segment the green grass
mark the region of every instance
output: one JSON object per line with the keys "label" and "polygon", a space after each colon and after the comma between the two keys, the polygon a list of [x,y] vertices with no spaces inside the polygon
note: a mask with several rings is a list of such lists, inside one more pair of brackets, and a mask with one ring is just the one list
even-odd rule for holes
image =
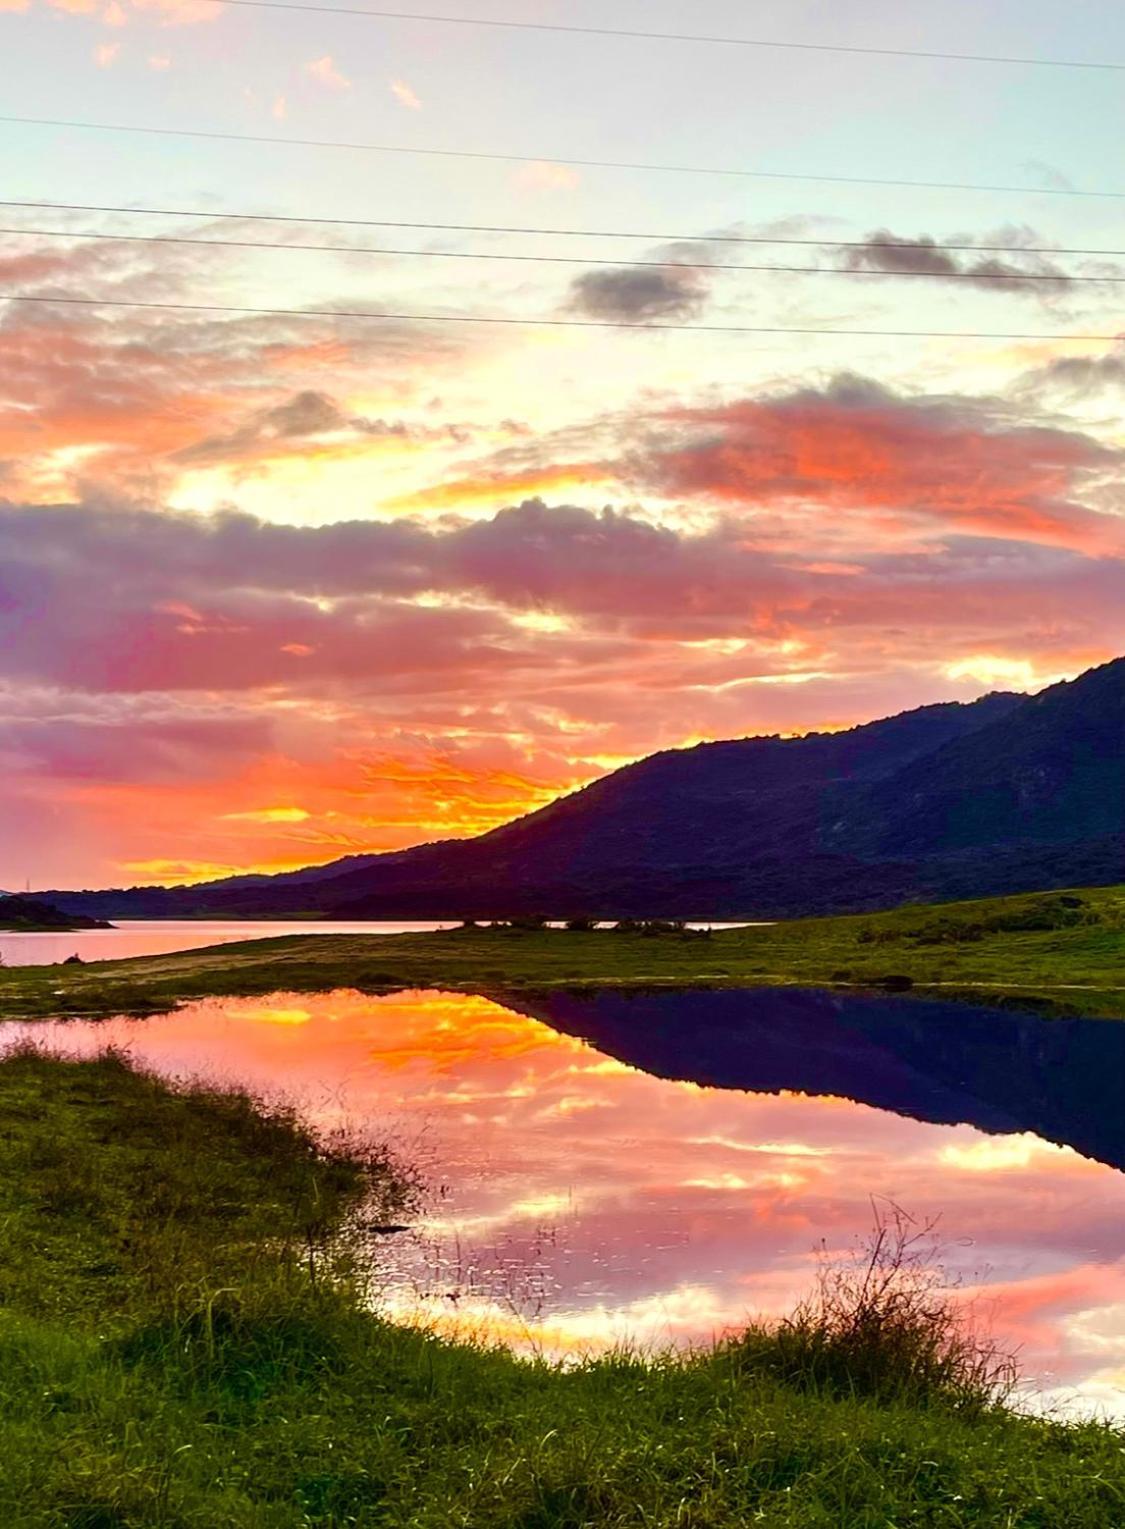
{"label": "green grass", "polygon": [[677,1359],[619,1355],[566,1372],[386,1324],[361,1308],[347,1242],[333,1237],[371,1189],[393,1197],[397,1187],[379,1158],[317,1148],[290,1116],[205,1089],[172,1091],[112,1057],[76,1064],[25,1052],[0,1062],[0,1520],[6,1529],[331,1529],[377,1525],[392,1529],[593,1529],[597,1526],[735,1529],[754,1524],[809,1529],[960,1529],[1107,1529],[1125,1522],[1125,1435],[1102,1426],[1030,1420],[990,1402],[986,1386],[935,1370],[915,1362],[918,1322],[885,1322],[873,1341],[863,1307],[850,1300],[845,1328],[799,1317],[782,1332],[755,1331],[715,1351]]}
{"label": "green grass", "polygon": [[1055,1013],[1125,1018],[1125,886],[902,908],[888,913],[791,921],[766,928],[716,933],[710,940],[613,932],[474,930],[394,936],[339,935],[280,937],[172,955],[65,967],[19,967],[0,971],[0,1018],[160,1011],[194,998],[349,988],[375,992],[407,987],[495,992],[505,987],[808,984],[847,987],[877,986],[889,977],[907,977],[917,990],[939,996],[1036,1007]]}

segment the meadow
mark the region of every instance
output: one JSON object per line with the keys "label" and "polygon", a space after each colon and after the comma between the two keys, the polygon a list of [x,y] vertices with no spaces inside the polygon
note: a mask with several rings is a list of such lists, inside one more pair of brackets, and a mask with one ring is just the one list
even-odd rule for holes
{"label": "meadow", "polygon": [[535,919],[493,928],[472,926],[435,934],[290,936],[132,960],[0,970],[0,1019],[161,1012],[190,999],[349,988],[373,993],[413,987],[502,994],[505,989],[626,986],[755,986],[785,983],[846,989],[883,988],[1068,1015],[1125,1018],[1125,885],[902,908],[889,912],[801,920],[700,936],[670,924],[630,925],[613,929],[537,928]]}
{"label": "meadow", "polygon": [[1022,1416],[1009,1405],[1010,1364],[954,1316],[925,1270],[892,1235],[870,1261],[829,1280],[787,1323],[748,1330],[697,1354],[615,1354],[565,1369],[386,1323],[369,1305],[373,1219],[409,1214],[413,1186],[377,1144],[313,1140],[294,1116],[246,1095],[198,1085],[172,1089],[111,1053],[80,1063],[23,1048],[0,1060],[0,1523],[31,1529],[287,1529],[376,1525],[418,1529],[573,1529],[628,1525],[728,1529],[749,1524],[844,1529],[977,1525],[1024,1529],[1105,1529],[1125,1521],[1125,1435],[1105,1425]]}

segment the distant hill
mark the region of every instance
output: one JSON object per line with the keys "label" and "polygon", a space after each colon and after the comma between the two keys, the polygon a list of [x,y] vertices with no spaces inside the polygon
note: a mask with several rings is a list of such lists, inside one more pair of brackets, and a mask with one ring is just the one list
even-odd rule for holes
{"label": "distant hill", "polygon": [[24,895],[0,894],[0,930],[11,932],[71,932],[84,929],[109,928],[113,926],[103,920],[78,912],[66,914],[53,905]]}
{"label": "distant hill", "polygon": [[1033,697],[998,693],[969,704],[937,704],[840,733],[723,742],[656,754],[489,834],[272,877],[242,877],[201,887],[49,894],[59,907],[120,917],[247,916],[283,913],[353,918],[498,917],[520,914],[772,918],[888,907],[912,899],[932,900],[1125,880],[1125,659],[1119,659]]}

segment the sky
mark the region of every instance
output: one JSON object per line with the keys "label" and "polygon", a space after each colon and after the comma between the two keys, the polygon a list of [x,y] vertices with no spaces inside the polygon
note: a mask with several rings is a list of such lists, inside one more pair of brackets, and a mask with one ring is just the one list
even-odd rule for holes
{"label": "sky", "polygon": [[[1117,72],[483,28],[169,0],[0,0],[4,78],[0,187],[2,208],[0,298],[0,887],[104,886],[280,869],[489,829],[635,757],[712,738],[845,727],[921,704],[1045,686],[1121,653],[1125,362],[1125,183],[1118,168],[1125,113]],[[1125,61],[1125,10],[1013,0],[944,6],[648,0],[445,0],[445,14],[880,48]]]}

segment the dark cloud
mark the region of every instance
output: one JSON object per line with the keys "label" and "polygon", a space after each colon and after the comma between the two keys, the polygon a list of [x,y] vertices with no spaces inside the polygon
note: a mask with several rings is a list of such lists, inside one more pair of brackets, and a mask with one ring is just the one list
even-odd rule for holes
{"label": "dark cloud", "polygon": [[572,281],[568,309],[589,318],[608,321],[637,323],[690,320],[701,312],[708,296],[708,288],[701,272],[669,265],[665,268],[633,266],[585,272]]}
{"label": "dark cloud", "polygon": [[1060,356],[1026,376],[1021,383],[1019,392],[1034,393],[1045,390],[1076,400],[1093,397],[1101,393],[1125,388],[1125,346],[1119,346],[1100,356]]}
{"label": "dark cloud", "polygon": [[[836,252],[841,269],[878,272],[890,275],[907,273],[997,290],[1024,291],[1035,295],[1070,291],[1074,283],[1064,269],[1042,255],[1019,250],[1017,230],[981,239],[982,244],[1012,243],[1010,258],[991,252],[977,255],[970,251],[951,251],[929,235],[903,237],[886,228],[873,231],[863,244]],[[963,237],[949,242],[969,243]]]}
{"label": "dark cloud", "polygon": [[209,436],[173,454],[171,459],[183,465],[225,462],[259,454],[278,444],[301,442],[317,436],[359,435],[374,439],[405,439],[424,438],[434,434],[401,422],[347,415],[327,393],[305,389],[282,403],[253,411],[244,424],[229,433]]}
{"label": "dark cloud", "polygon": [[[1062,549],[1024,546],[1016,563],[994,543],[968,537],[899,559],[892,543],[846,560],[818,554],[807,532],[795,543],[753,541],[736,513],[695,532],[661,527],[636,515],[530,501],[475,522],[372,521],[293,528],[230,512],[209,517],[115,506],[0,507],[0,674],[15,682],[98,692],[248,691],[270,686],[277,695],[345,691],[418,696],[486,690],[520,674],[557,675],[580,662],[588,684],[606,662],[653,661],[660,644],[890,625],[901,647],[910,629],[1025,628],[1028,603],[1055,634],[1112,622],[1117,565]],[[567,617],[560,630],[524,623],[526,613]],[[705,459],[690,470],[712,472]]]}

